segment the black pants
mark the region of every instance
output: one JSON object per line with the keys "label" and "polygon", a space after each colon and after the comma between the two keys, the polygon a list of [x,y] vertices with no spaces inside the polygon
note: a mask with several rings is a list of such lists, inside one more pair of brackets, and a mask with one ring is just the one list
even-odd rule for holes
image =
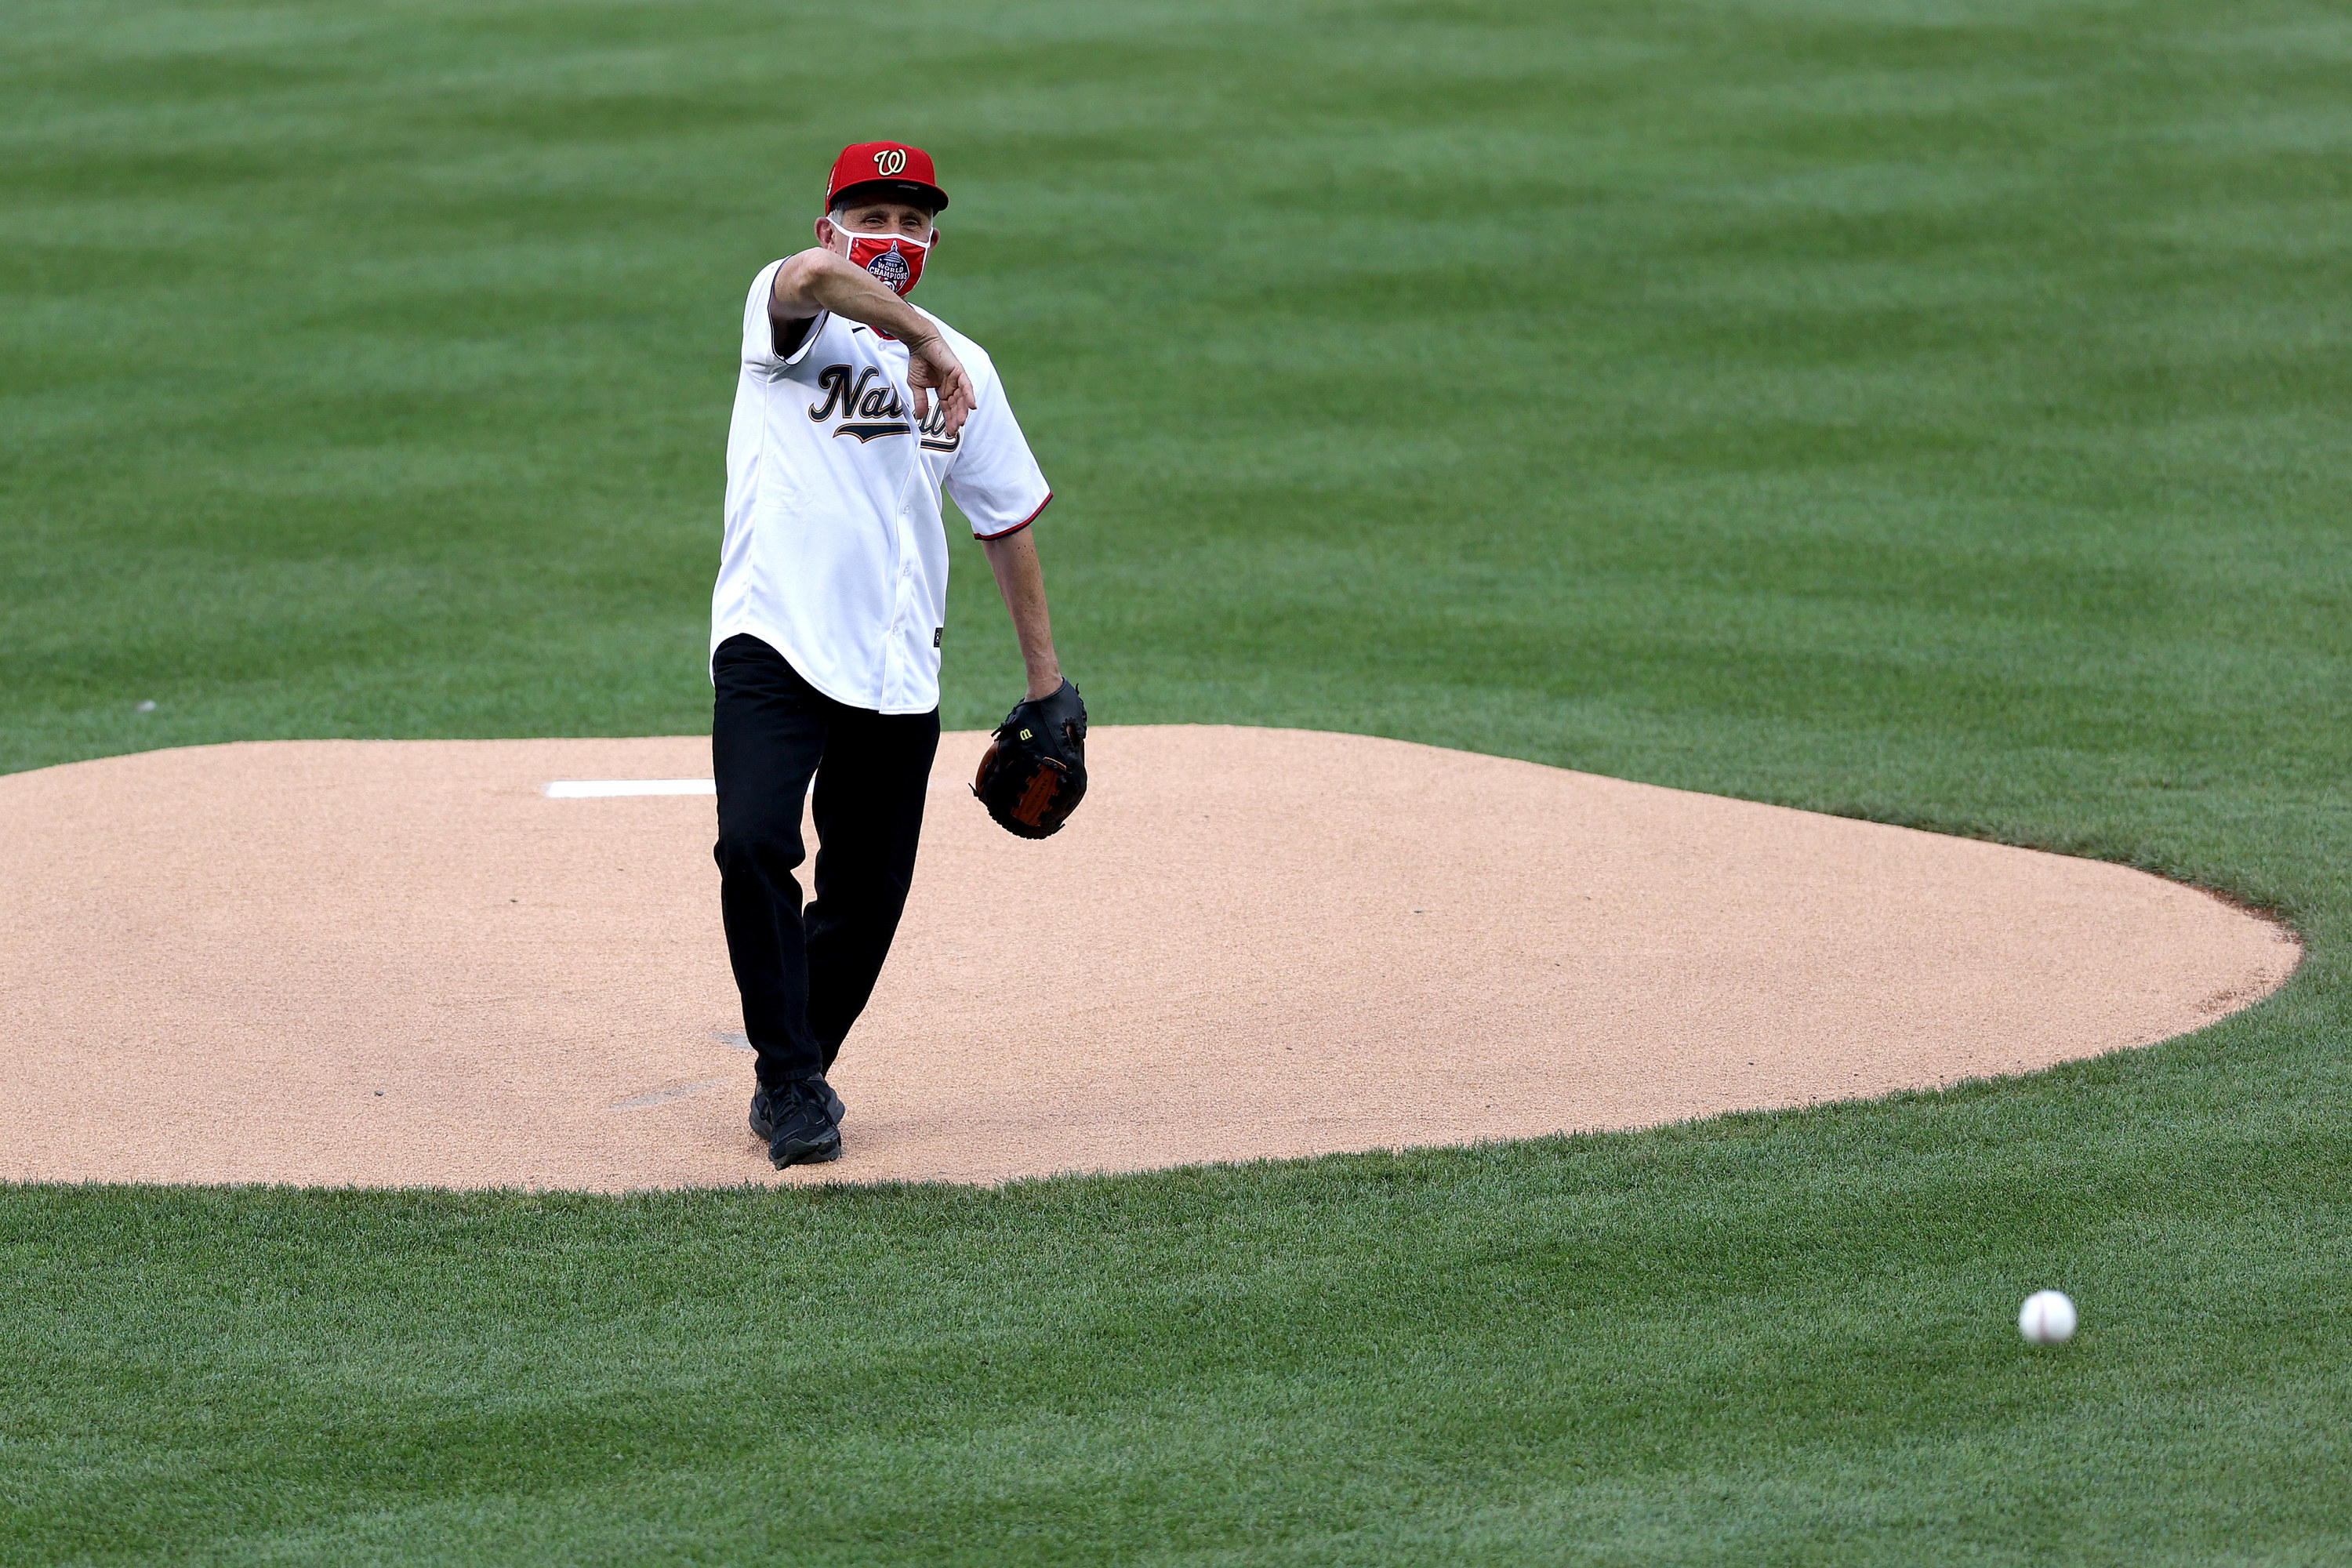
{"label": "black pants", "polygon": [[[909,888],[940,724],[938,713],[892,717],[839,703],[813,689],[773,647],[748,635],[722,642],[714,658],[713,750],[724,926],[759,1081],[770,1087],[825,1071],[870,995],[898,925]],[[814,818],[819,840],[814,898],[803,915],[796,870],[805,857],[801,830],[803,800],[814,775]]]}

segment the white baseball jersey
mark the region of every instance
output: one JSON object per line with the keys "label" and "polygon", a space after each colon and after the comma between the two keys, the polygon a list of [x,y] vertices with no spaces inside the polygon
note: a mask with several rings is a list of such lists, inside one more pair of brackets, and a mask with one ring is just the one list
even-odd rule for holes
{"label": "white baseball jersey", "polygon": [[940,496],[944,487],[980,538],[1002,538],[1032,522],[1052,497],[984,351],[929,311],[972,380],[976,405],[955,438],[945,437],[936,405],[918,430],[907,388],[908,350],[868,327],[829,314],[819,315],[790,354],[778,355],[769,309],[777,261],[761,271],[745,301],[739,385],[730,433],[722,560],[714,594],[710,647],[746,632],[774,647],[817,690],[846,705],[898,715],[936,709],[949,561]]}

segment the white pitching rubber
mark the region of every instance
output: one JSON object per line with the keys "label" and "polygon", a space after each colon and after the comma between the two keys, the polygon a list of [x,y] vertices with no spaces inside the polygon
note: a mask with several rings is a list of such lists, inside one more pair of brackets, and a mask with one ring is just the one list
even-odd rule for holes
{"label": "white pitching rubber", "polygon": [[549,798],[562,799],[671,795],[710,795],[716,793],[713,779],[638,779],[635,780],[558,780],[545,784],[545,794]]}

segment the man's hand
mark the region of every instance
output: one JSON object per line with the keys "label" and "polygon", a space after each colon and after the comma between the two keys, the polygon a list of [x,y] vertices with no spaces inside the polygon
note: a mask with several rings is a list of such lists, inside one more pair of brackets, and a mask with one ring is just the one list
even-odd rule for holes
{"label": "man's hand", "polygon": [[937,389],[945,435],[954,438],[973,408],[975,395],[968,374],[940,335],[933,332],[924,339],[906,339],[909,353],[908,380],[915,420],[921,426],[929,416],[930,389]]}

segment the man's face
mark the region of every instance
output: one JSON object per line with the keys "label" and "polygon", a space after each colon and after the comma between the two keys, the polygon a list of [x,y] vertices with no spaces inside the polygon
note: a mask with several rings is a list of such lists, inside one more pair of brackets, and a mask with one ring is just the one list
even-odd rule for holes
{"label": "man's face", "polygon": [[850,205],[819,222],[818,234],[821,244],[838,254],[847,256],[852,235],[898,236],[919,242],[934,239],[933,213],[921,206],[899,202],[879,201]]}

